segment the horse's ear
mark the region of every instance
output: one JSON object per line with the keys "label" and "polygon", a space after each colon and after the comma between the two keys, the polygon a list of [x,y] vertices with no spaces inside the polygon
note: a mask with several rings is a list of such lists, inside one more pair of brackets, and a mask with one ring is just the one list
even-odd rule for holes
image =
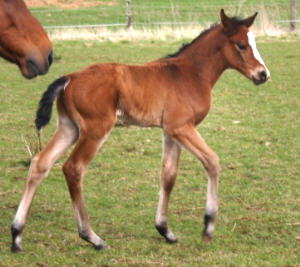
{"label": "horse's ear", "polygon": [[225,29],[229,29],[231,26],[231,19],[225,14],[224,9],[221,9],[220,14],[221,21],[223,26]]}
{"label": "horse's ear", "polygon": [[258,13],[257,11],[255,14],[248,18],[243,21],[243,24],[249,28],[253,23]]}

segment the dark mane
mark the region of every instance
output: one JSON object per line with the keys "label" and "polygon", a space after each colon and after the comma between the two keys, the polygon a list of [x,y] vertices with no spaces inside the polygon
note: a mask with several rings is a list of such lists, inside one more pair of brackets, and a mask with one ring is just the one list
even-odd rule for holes
{"label": "dark mane", "polygon": [[195,42],[202,38],[204,36],[219,25],[219,23],[215,23],[211,25],[210,28],[204,30],[193,40],[189,43],[183,43],[179,50],[176,52],[168,55],[164,58],[171,58],[176,57],[180,54]]}
{"label": "dark mane", "polygon": [[[219,25],[219,23],[214,23],[207,29],[206,29],[199,34],[201,35],[198,36],[193,40],[189,43],[183,43],[179,50],[176,52],[168,55],[164,58],[171,58],[176,57],[189,47],[191,45],[195,42],[202,38],[204,36]],[[246,21],[238,17],[232,17],[231,20],[233,24],[237,26],[241,26],[245,25]]]}

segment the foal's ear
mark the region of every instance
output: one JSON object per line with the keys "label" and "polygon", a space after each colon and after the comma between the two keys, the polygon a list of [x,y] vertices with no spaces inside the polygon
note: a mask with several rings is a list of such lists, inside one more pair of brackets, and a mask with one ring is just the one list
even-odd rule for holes
{"label": "foal's ear", "polygon": [[223,26],[226,30],[227,27],[227,29],[231,27],[231,19],[225,14],[224,9],[221,9],[220,14],[221,21]]}
{"label": "foal's ear", "polygon": [[248,18],[243,21],[243,24],[249,28],[253,23],[258,13],[257,11],[254,15]]}

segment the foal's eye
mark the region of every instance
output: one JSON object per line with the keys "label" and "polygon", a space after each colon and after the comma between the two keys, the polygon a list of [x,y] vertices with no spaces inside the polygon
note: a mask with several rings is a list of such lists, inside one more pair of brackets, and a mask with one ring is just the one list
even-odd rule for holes
{"label": "foal's eye", "polygon": [[246,50],[246,45],[241,43],[237,43],[238,48],[241,50]]}

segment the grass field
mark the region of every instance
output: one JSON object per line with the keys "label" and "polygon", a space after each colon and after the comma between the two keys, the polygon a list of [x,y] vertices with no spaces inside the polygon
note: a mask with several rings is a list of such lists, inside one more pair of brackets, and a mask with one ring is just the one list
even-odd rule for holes
{"label": "grass field", "polygon": [[[84,182],[86,201],[91,224],[96,232],[107,241],[112,249],[105,251],[97,251],[79,238],[67,187],[61,169],[66,156],[56,164],[37,192],[23,237],[24,254],[14,254],[10,252],[10,226],[24,187],[30,157],[25,147],[24,140],[29,144],[36,142],[33,122],[38,101],[48,84],[63,74],[74,71],[94,62],[113,61],[132,63],[143,63],[177,50],[181,42],[173,41],[121,42],[117,43],[88,41],[54,42],[56,61],[48,75],[29,81],[23,79],[15,66],[0,60],[0,209],[1,213],[0,228],[0,266],[240,266],[299,266],[300,260],[300,208],[300,155],[300,102],[299,98],[300,78],[299,65],[300,37],[290,36],[284,39],[258,38],[258,47],[271,72],[272,80],[258,88],[235,71],[226,71],[214,89],[213,107],[206,120],[197,128],[207,142],[220,156],[222,168],[219,194],[220,200],[220,211],[213,242],[208,245],[201,241],[202,222],[205,204],[207,178],[200,163],[187,152],[183,152],[177,182],[171,198],[170,211],[170,225],[180,242],[174,245],[166,244],[156,231],[153,225],[158,197],[161,150],[161,130],[135,127],[126,128],[116,127],[106,143],[90,165]],[[44,142],[50,138],[56,127],[56,113],[44,131]]]}

